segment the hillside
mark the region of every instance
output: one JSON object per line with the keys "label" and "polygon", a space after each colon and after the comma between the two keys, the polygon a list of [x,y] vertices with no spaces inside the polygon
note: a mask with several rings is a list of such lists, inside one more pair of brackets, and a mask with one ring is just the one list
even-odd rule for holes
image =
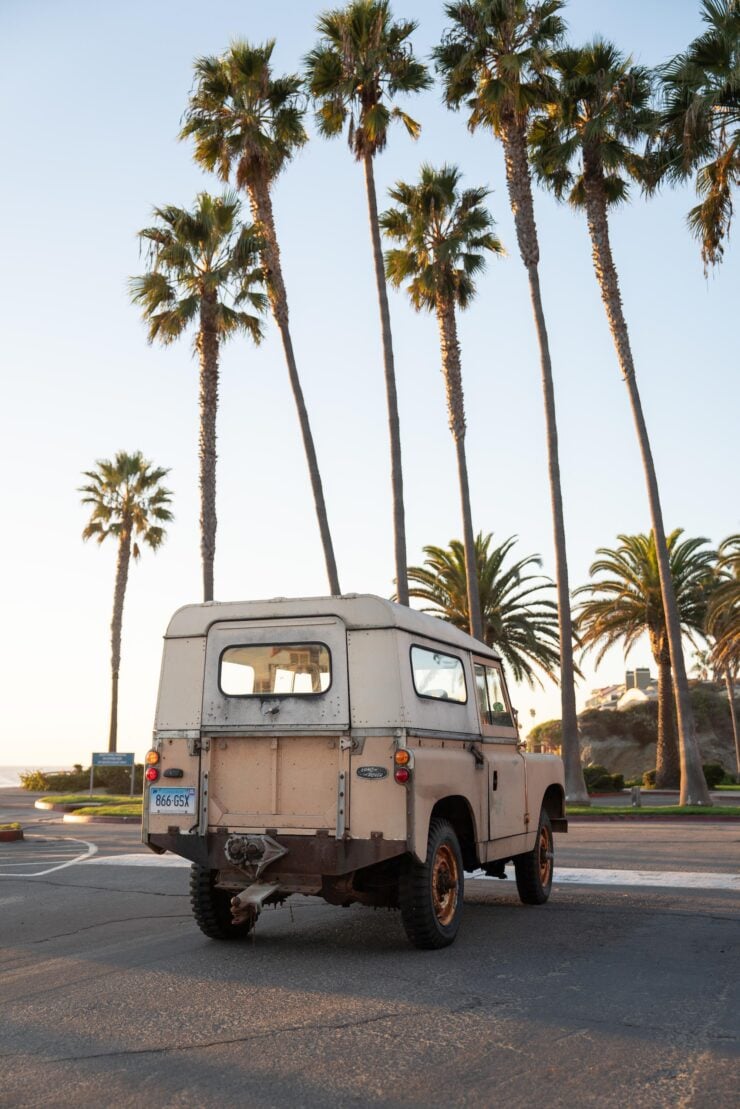
{"label": "hillside", "polygon": [[[589,710],[579,715],[579,734],[583,763],[604,765],[612,773],[621,773],[628,779],[640,778],[645,771],[656,767],[657,703],[653,702],[623,710]],[[690,690],[703,763],[719,763],[731,774],[737,769],[728,701],[718,687],[705,683]],[[530,732],[529,739],[533,744],[546,743],[558,744],[560,740],[560,720],[554,720],[538,725]],[[736,713],[740,714],[740,702],[735,700]]]}

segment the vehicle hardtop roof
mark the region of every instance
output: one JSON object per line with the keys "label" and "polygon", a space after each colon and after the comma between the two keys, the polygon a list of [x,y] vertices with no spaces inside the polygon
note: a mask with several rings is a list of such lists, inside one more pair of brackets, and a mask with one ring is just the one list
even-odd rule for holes
{"label": "vehicle hardtop roof", "polygon": [[500,656],[484,644],[453,625],[431,615],[400,605],[378,596],[367,594],[346,594],[348,595],[299,598],[280,597],[267,600],[228,602],[209,602],[184,606],[175,612],[167,628],[166,639],[206,635],[211,625],[225,621],[239,621],[338,616],[349,630],[365,630],[379,628],[398,628],[408,632],[499,660]]}

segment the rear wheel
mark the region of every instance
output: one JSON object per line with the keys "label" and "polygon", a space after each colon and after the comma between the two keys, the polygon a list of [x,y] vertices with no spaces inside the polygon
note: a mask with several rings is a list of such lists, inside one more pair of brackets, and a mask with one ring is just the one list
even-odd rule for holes
{"label": "rear wheel", "polygon": [[514,861],[517,889],[522,902],[528,904],[543,904],[548,900],[552,885],[554,861],[553,834],[548,814],[542,809],[540,816],[536,841],[532,851],[515,857]]}
{"label": "rear wheel", "polygon": [[254,927],[254,920],[249,920],[245,923],[233,924],[231,912],[231,893],[214,887],[218,872],[192,864],[190,875],[190,898],[193,915],[198,926],[205,935],[213,939],[234,941],[244,938]]}
{"label": "rear wheel", "polygon": [[452,944],[460,925],[462,911],[464,884],[462,856],[458,839],[452,826],[447,820],[433,819],[430,825],[426,862],[419,864],[412,856],[403,861],[399,883],[399,901],[404,928],[409,939],[416,947],[423,949],[436,949]]}

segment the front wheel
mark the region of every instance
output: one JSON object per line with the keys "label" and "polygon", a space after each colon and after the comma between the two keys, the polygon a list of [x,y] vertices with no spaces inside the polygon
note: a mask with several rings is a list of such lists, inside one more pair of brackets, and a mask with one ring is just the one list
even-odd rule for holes
{"label": "front wheel", "polygon": [[231,904],[231,895],[228,891],[216,888],[215,883],[218,872],[193,863],[190,874],[190,898],[193,915],[198,926],[205,935],[212,939],[233,941],[244,938],[254,927],[254,919],[238,924],[232,923]]}
{"label": "front wheel", "polygon": [[464,886],[462,854],[457,836],[451,824],[444,819],[433,819],[430,825],[426,862],[418,863],[412,856],[403,861],[399,883],[399,901],[403,925],[409,940],[417,947],[423,949],[437,949],[451,944],[455,939],[461,920]]}
{"label": "front wheel", "polygon": [[526,904],[543,904],[548,900],[552,885],[554,861],[553,834],[548,814],[542,809],[538,827],[537,836],[534,847],[530,852],[514,857],[514,863],[517,889],[522,902]]}

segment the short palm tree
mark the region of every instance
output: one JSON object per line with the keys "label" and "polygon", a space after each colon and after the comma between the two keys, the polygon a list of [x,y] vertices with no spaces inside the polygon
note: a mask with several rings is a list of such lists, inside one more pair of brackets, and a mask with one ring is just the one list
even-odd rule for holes
{"label": "short palm tree", "polygon": [[131,557],[138,561],[143,543],[156,551],[164,541],[166,533],[163,525],[174,518],[170,510],[171,492],[160,483],[170,470],[155,467],[138,452],[131,454],[119,451],[112,460],[97,460],[95,469],[82,474],[89,481],[77,490],[83,494],[82,503],[91,506],[90,518],[82,533],[83,540],[93,538],[101,544],[110,536],[117,540],[118,548],[111,633],[111,662],[112,686],[108,751],[115,752],[117,748],[118,691],[121,652],[122,620],[125,595]]}
{"label": "short palm tree", "polygon": [[148,324],[148,340],[168,344],[180,338],[192,325],[196,331],[194,343],[200,361],[200,425],[199,444],[201,509],[200,514],[203,593],[205,602],[213,599],[216,534],[216,427],[219,381],[219,353],[221,344],[239,332],[247,333],[256,344],[262,340],[262,327],[259,315],[266,307],[266,298],[261,289],[263,274],[258,262],[261,241],[252,227],[239,225],[240,202],[233,193],[216,198],[201,192],[192,211],[172,206],[154,209],[156,223],[139,232],[140,239],[147,244],[148,273],[130,280],[132,300],[142,307],[142,316]]}
{"label": "short palm tree", "polygon": [[384,271],[373,164],[375,156],[386,147],[391,121],[400,120],[413,139],[419,137],[420,125],[392,102],[398,94],[418,93],[432,84],[425,66],[414,57],[408,40],[418,24],[411,20],[393,21],[389,0],[353,0],[343,8],[327,11],[318,18],[318,30],[322,38],[306,59],[306,81],[318,106],[317,119],[320,132],[329,138],[341,134],[346,124],[350,149],[364,168],[381,326],[391,454],[391,473],[393,497],[396,594],[401,604],[408,604],[408,586],[406,580],[406,549],[400,430],[390,316]]}
{"label": "short palm tree", "polygon": [[271,66],[274,40],[258,47],[238,40],[221,57],[200,57],[195,64],[195,85],[185,117],[180,138],[194,138],[196,161],[206,169],[217,172],[225,182],[233,176],[237,188],[247,192],[252,213],[262,237],[262,255],[271,309],[280,333],[305,450],[331,594],[341,593],[316,452],[292,343],[287,299],[271,197],[275,179],[307,139],[304,123],[305,109],[301,102],[301,79],[296,75],[274,76]]}
{"label": "short palm tree", "polygon": [[740,776],[740,737],[734,699],[735,687],[740,671],[740,534],[729,536],[720,544],[716,569],[717,584],[709,603],[707,622],[707,631],[712,640],[711,662],[723,675],[727,691],[735,746],[737,771]]}
{"label": "short palm tree", "polygon": [[[535,667],[556,682],[559,662],[556,604],[546,596],[553,587],[549,580],[528,570],[542,565],[539,556],[531,555],[505,565],[517,539],[513,536],[491,549],[492,535],[477,534],[475,541],[476,568],[483,623],[483,641],[501,654],[517,682],[526,681],[532,686],[542,684]],[[425,563],[423,567],[409,566],[410,596],[430,603],[424,610],[464,630],[470,628],[464,544],[453,539],[447,548],[424,546]]]}
{"label": "short palm tree", "polygon": [[659,70],[663,102],[660,120],[661,136],[656,151],[655,162],[659,176],[672,182],[687,180],[696,170],[696,189],[701,202],[691,210],[688,217],[689,227],[700,243],[705,269],[722,261],[725,243],[729,236],[733,205],[733,192],[740,184],[740,0],[702,0],[702,16],[707,28],[687,48]]}
{"label": "short palm tree", "polygon": [[403,245],[386,253],[386,274],[396,288],[405,283],[413,308],[435,312],[439,327],[449,424],[456,450],[463,522],[470,631],[477,639],[482,639],[483,631],[475,561],[475,549],[465,447],[466,425],[460,351],[455,310],[467,308],[476,293],[474,278],[485,268],[485,252],[503,254],[503,247],[493,231],[493,221],[483,202],[489,193],[483,188],[459,190],[461,173],[455,166],[444,166],[439,170],[423,165],[418,186],[400,182],[388,192],[397,205],[380,215],[380,223],[388,239]]}
{"label": "short palm tree", "polygon": [[446,5],[449,26],[434,55],[443,83],[446,103],[457,110],[464,102],[470,111],[468,122],[470,130],[488,129],[503,146],[507,185],[521,257],[527,272],[539,349],[545,416],[547,452],[555,553],[561,663],[561,714],[567,797],[573,803],[588,804],[588,795],[581,766],[574,682],[573,637],[552,366],[539,277],[539,245],[527,148],[527,132],[533,112],[546,101],[550,89],[549,58],[563,35],[562,0],[460,0]]}
{"label": "short palm tree", "polygon": [[[616,549],[600,548],[596,553],[601,556],[590,567],[590,575],[605,575],[575,590],[575,595],[587,596],[577,611],[577,629],[585,650],[596,649],[596,666],[608,649],[618,643],[624,643],[625,654],[629,652],[643,634],[647,635],[658,673],[658,724],[656,786],[677,789],[680,779],[680,763],[675,731],[672,665],[655,540],[652,534],[618,535],[619,545]],[[716,554],[706,547],[708,540],[701,538],[681,540],[682,529],[676,529],[667,536],[667,548],[682,632],[692,643],[703,634]]]}
{"label": "short palm tree", "polygon": [[653,135],[657,119],[651,107],[652,78],[648,70],[633,64],[612,45],[599,39],[585,47],[559,50],[550,59],[559,79],[544,113],[536,119],[530,130],[531,158],[538,177],[560,199],[567,198],[576,209],[584,209],[591,238],[594,266],[621,370],[627,388],[645,473],[652,530],[656,537],[658,566],[676,696],[681,764],[681,804],[711,804],[703,772],[691,706],[685,662],[683,658],[680,621],[672,581],[656,473],[636,379],[633,357],[610,240],[608,210],[628,196],[628,175],[636,170],[638,159],[634,144]]}

